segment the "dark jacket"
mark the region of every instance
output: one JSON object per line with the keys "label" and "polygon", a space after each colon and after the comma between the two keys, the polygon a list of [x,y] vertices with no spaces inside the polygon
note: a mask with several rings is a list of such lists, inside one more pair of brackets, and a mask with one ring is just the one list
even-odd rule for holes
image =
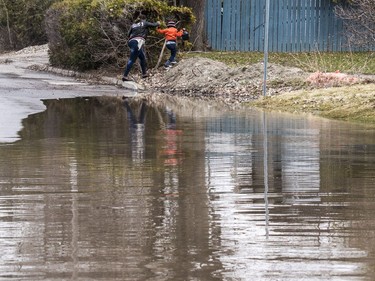
{"label": "dark jacket", "polygon": [[137,23],[132,24],[132,25],[129,30],[128,34],[129,40],[133,39],[134,38],[141,38],[146,39],[146,38],[148,34],[148,28],[151,27],[158,27],[159,25],[159,23],[152,23],[144,20]]}

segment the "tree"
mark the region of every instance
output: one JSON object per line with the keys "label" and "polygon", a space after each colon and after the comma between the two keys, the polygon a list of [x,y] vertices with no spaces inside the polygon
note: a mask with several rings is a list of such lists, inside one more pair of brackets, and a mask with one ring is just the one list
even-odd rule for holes
{"label": "tree", "polygon": [[47,38],[44,26],[44,16],[46,11],[53,2],[60,1],[58,0],[0,0],[0,49],[19,49],[27,46],[47,43]]}
{"label": "tree", "polygon": [[180,0],[178,4],[183,5],[192,8],[194,14],[196,18],[196,20],[192,27],[191,34],[191,42],[193,43],[194,49],[200,50],[204,50],[206,45],[205,20],[205,5],[206,1],[204,0]]}
{"label": "tree", "polygon": [[[171,17],[187,26],[191,25],[194,19],[191,9],[184,7],[169,6],[166,1],[153,0],[63,0],[54,4],[47,12],[46,25],[50,51],[50,64],[67,68],[83,70],[95,69],[104,66],[117,66],[123,68],[126,63],[128,55],[127,38],[128,29],[137,17],[141,14],[145,15],[148,21],[154,22],[159,21],[163,23]],[[151,30],[145,46],[149,65],[155,65],[164,41],[155,31]]]}
{"label": "tree", "polygon": [[8,34],[8,38],[9,44],[12,48],[13,45],[12,34],[10,27],[9,13],[8,10],[7,5],[4,0],[1,0],[2,4],[3,4],[3,8],[5,16],[6,28]]}
{"label": "tree", "polygon": [[375,47],[375,0],[351,0],[349,4],[345,4],[337,5],[335,11],[337,16],[344,20],[344,23],[347,31],[346,36],[350,45],[355,46],[362,46]]}

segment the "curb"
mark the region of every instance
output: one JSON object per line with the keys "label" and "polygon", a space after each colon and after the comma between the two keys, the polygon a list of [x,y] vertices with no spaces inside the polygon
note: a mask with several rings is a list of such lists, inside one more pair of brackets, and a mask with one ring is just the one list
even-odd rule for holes
{"label": "curb", "polygon": [[126,89],[130,90],[136,94],[145,91],[145,87],[135,82],[123,82],[117,78],[105,76],[100,76],[93,74],[86,74],[81,72],[53,67],[48,65],[42,64],[34,64],[27,67],[27,69],[52,73],[64,76],[69,77],[91,81],[97,83],[101,83],[107,85],[112,85]]}

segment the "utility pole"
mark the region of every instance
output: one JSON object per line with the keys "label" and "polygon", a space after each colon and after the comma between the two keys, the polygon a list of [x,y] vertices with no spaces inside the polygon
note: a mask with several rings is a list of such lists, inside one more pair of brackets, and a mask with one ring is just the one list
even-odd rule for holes
{"label": "utility pole", "polygon": [[264,68],[263,95],[266,96],[267,94],[267,75],[268,55],[269,35],[269,30],[270,6],[270,0],[266,0],[265,11],[265,24],[264,43]]}

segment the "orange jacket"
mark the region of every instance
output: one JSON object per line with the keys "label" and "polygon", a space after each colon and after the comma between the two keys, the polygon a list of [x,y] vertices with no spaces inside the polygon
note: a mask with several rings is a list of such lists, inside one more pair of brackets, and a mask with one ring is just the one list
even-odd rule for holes
{"label": "orange jacket", "polygon": [[183,30],[178,31],[175,27],[168,27],[170,28],[162,29],[156,29],[158,33],[164,34],[166,40],[169,41],[176,41],[177,39],[177,37],[181,37],[183,33]]}

